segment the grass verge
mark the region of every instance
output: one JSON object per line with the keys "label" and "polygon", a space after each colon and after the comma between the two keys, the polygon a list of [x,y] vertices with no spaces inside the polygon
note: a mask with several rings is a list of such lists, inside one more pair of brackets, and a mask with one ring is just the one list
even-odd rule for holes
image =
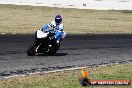
{"label": "grass verge", "polygon": [[[2,80],[0,80],[0,88],[83,88],[79,83],[78,79],[81,77],[81,70],[74,70],[72,71],[66,71],[53,73],[37,75],[33,75],[24,77],[18,77]],[[132,80],[132,63],[128,63],[130,64],[122,64],[118,65],[108,66],[93,68],[88,68],[88,69],[90,73],[90,79],[123,79]],[[89,86],[85,88],[88,88],[119,88],[132,88],[132,85],[128,86]]]}
{"label": "grass verge", "polygon": [[132,32],[131,27],[132,29],[132,12],[130,11],[114,11],[110,10],[106,11],[98,10],[86,10],[76,9],[60,8],[42,7],[25,6],[7,5],[1,5],[0,3],[0,33],[34,33],[34,32],[45,24],[49,23],[52,19],[53,20],[55,15],[57,14],[61,14],[63,18],[63,22],[65,27],[65,31],[68,33],[78,34],[79,33],[90,33],[97,34],[95,33],[102,34],[112,34],[127,33],[131,34]]}

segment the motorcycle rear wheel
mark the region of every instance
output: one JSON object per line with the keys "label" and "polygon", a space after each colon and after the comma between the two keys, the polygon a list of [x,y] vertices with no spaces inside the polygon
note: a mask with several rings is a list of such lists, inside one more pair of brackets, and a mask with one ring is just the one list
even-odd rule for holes
{"label": "motorcycle rear wheel", "polygon": [[55,55],[60,46],[60,45],[61,44],[57,45],[48,49],[50,50],[46,53],[50,56],[51,56]]}

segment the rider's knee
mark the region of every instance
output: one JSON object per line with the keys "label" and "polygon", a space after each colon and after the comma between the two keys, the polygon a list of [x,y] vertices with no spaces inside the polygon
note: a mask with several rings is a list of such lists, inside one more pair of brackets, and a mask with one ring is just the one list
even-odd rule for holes
{"label": "rider's knee", "polygon": [[66,36],[66,33],[64,31],[62,37],[63,38],[67,37]]}

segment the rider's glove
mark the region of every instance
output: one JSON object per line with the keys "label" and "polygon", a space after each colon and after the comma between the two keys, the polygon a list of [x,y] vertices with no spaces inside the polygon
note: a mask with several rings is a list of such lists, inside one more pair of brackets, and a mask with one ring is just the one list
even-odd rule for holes
{"label": "rider's glove", "polygon": [[44,32],[49,32],[49,30],[47,29],[45,29]]}

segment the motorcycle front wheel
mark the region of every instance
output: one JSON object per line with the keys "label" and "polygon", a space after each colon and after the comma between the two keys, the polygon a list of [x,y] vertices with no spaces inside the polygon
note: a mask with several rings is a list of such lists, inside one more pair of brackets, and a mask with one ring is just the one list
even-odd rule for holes
{"label": "motorcycle front wheel", "polygon": [[36,42],[35,42],[30,46],[29,47],[27,51],[27,55],[29,56],[33,56],[37,53],[36,50],[39,44]]}

